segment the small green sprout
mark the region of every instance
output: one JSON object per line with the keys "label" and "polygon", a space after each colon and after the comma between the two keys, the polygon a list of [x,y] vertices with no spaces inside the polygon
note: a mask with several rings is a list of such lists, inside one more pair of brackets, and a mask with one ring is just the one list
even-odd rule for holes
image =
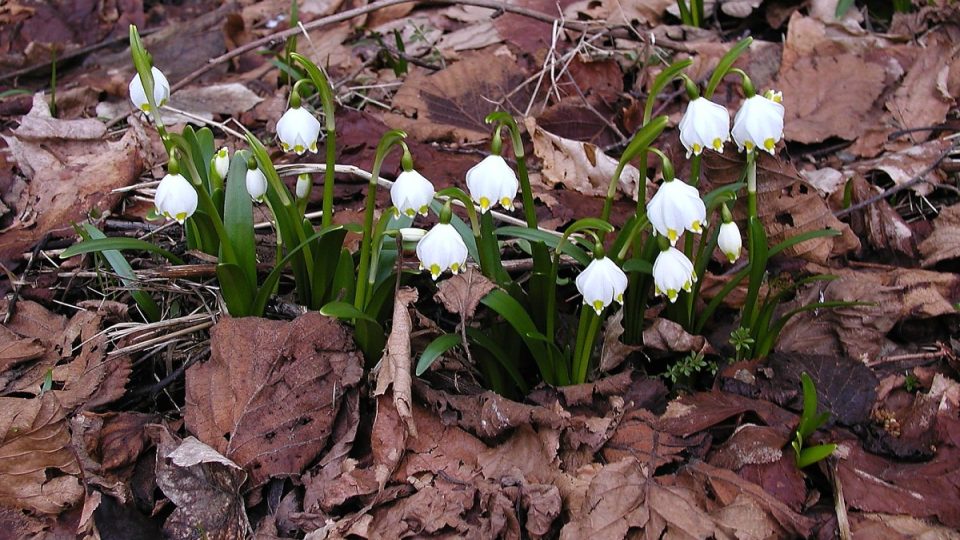
{"label": "small green sprout", "polygon": [[816,390],[813,381],[805,371],[801,376],[803,399],[803,410],[800,422],[796,430],[794,439],[791,443],[796,455],[796,463],[798,468],[802,469],[831,455],[838,446],[834,443],[818,445],[804,448],[804,442],[829,418],[829,412],[818,412],[818,407]]}

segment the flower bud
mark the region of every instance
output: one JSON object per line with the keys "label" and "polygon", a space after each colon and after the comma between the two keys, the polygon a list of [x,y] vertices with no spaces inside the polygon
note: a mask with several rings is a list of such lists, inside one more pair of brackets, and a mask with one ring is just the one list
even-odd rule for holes
{"label": "flower bud", "polygon": [[245,178],[246,188],[249,194],[254,201],[261,202],[267,190],[267,180],[262,171],[258,168],[248,169]]}
{"label": "flower bud", "polygon": [[295,189],[296,198],[301,199],[306,198],[312,186],[312,180],[309,174],[303,173],[298,175]]}
{"label": "flower bud", "polygon": [[[162,107],[169,100],[170,94],[170,86],[168,81],[162,72],[157,67],[151,67],[151,73],[154,81],[154,100],[157,106]],[[130,82],[128,88],[131,100],[137,108],[147,113],[151,112],[149,102],[138,72]]]}
{"label": "flower bud", "polygon": [[717,244],[719,248],[727,257],[731,263],[736,262],[740,255],[742,247],[742,239],[741,234],[736,224],[733,221],[721,224],[718,236]]}
{"label": "flower bud", "polygon": [[229,166],[230,162],[229,151],[227,147],[221,147],[215,154],[213,158],[213,169],[221,180],[226,178],[229,172]]}

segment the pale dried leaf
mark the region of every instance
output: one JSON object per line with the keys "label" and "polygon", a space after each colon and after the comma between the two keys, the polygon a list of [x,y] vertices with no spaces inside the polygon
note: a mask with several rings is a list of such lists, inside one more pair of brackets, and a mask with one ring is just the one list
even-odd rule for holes
{"label": "pale dried leaf", "polygon": [[600,361],[598,365],[599,372],[604,373],[608,373],[623,363],[631,352],[642,350],[642,346],[624,344],[620,339],[624,331],[622,323],[623,314],[623,310],[619,310],[615,314],[608,318],[604,331]]}
{"label": "pale dried leaf", "polygon": [[185,419],[187,428],[201,440],[247,470],[251,476],[251,488],[261,485],[272,477],[298,474],[321,453],[327,445],[335,419],[348,391],[359,383],[362,373],[362,359],[348,330],[341,324],[316,312],[310,312],[291,322],[272,321],[254,318],[223,319],[211,330],[211,358],[206,362],[192,365],[186,374],[186,398]]}
{"label": "pale dried leaf", "polygon": [[679,324],[664,318],[657,317],[643,332],[643,339],[644,345],[658,351],[669,352],[692,352],[704,354],[717,354],[705,337],[691,335]]}
{"label": "pale dried leaf", "polygon": [[[877,158],[858,162],[851,168],[856,172],[865,176],[876,170],[885,173],[895,185],[899,185],[909,182],[930,167],[951,145],[952,141],[944,139],[937,139],[921,144],[911,144],[902,150],[885,152]],[[925,181],[915,184],[911,189],[921,195],[927,195],[932,191],[935,185],[943,181],[945,177],[942,171],[935,170],[925,176]]]}
{"label": "pale dried leaf", "polygon": [[[208,120],[212,120],[215,114],[231,116],[237,116],[250,110],[264,100],[243,84],[234,82],[190,87],[179,90],[171,95],[169,105],[176,108]],[[187,117],[182,117],[175,113],[164,113],[164,121],[171,124],[183,122],[197,122]]]}
{"label": "pale dried leaf", "polygon": [[[535,155],[543,161],[541,177],[547,186],[555,187],[559,184],[588,196],[605,197],[612,177],[619,161],[607,155],[594,144],[563,138],[550,133],[537,126],[536,120],[528,116],[524,122],[528,132],[532,134]],[[621,191],[636,199],[641,180],[639,170],[628,164],[620,175],[618,187]]]}
{"label": "pale dried leaf", "polygon": [[0,373],[17,364],[40,357],[46,352],[47,348],[36,338],[22,338],[5,327],[0,326]]}
{"label": "pale dried leaf", "polygon": [[784,122],[784,136],[788,140],[806,143],[822,142],[830,137],[838,137],[848,140],[857,139],[874,115],[874,102],[884,90],[885,71],[882,66],[864,61],[861,57],[850,53],[834,56],[815,55],[801,58],[788,69],[780,72],[776,85],[782,89],[786,112]]}
{"label": "pale dried leaf", "polygon": [[617,0],[582,0],[571,4],[564,9],[565,16],[570,20],[580,20],[584,18],[605,22],[610,25],[628,25],[653,26],[660,22],[664,14],[672,6],[676,6],[675,2],[668,0],[655,0],[640,2]]}
{"label": "pale dried leaf", "polygon": [[761,4],[763,0],[734,0],[722,2],[720,6],[723,13],[737,18],[745,18],[750,16]]}
{"label": "pale dried leaf", "polygon": [[412,385],[411,370],[412,364],[410,338],[413,328],[408,308],[418,299],[418,291],[413,288],[405,287],[399,289],[395,297],[391,332],[387,339],[386,348],[377,377],[375,396],[383,396],[392,390],[392,401],[410,436],[416,437],[417,431],[412,412]]}
{"label": "pale dried leaf", "polygon": [[250,530],[240,489],[248,476],[240,467],[208,446],[191,437],[181,442],[164,426],[151,426],[151,434],[157,445],[156,476],[157,485],[177,508],[167,519],[164,525],[164,532],[174,539],[193,539],[201,536],[213,540],[229,540],[246,538]]}
{"label": "pale dried leaf", "polygon": [[452,313],[460,315],[463,321],[467,321],[472,318],[480,301],[491,291],[495,289],[496,285],[473,267],[469,266],[465,272],[451,277],[439,284],[436,298]]}
{"label": "pale dried leaf", "polygon": [[0,398],[0,504],[44,514],[58,514],[81,502],[85,492],[80,480],[80,467],[70,446],[71,438],[62,407],[53,394],[48,392],[37,398]]}
{"label": "pale dried leaf", "polygon": [[100,140],[106,133],[104,122],[94,119],[63,120],[51,117],[49,105],[42,92],[34,95],[32,110],[20,120],[20,125],[14,132],[15,137],[22,141],[38,142],[51,139],[81,141]]}
{"label": "pale dried leaf", "polygon": [[491,20],[484,20],[476,23],[467,25],[460,29],[444,34],[437,44],[437,48],[448,58],[452,56],[450,52],[457,52],[484,48],[501,42],[502,38],[498,34],[496,27]]}
{"label": "pale dried leaf", "polygon": [[923,47],[919,50],[915,60],[894,94],[885,104],[900,129],[923,128],[939,125],[945,121],[947,114],[954,102],[953,98],[945,97],[937,88],[937,73],[948,69],[958,52],[955,38],[950,38],[940,32],[933,32],[923,43]]}
{"label": "pale dried leaf", "polygon": [[933,231],[930,236],[921,243],[919,248],[923,258],[923,266],[929,268],[942,261],[960,259],[960,204],[956,204],[950,207],[943,209],[933,223]]}

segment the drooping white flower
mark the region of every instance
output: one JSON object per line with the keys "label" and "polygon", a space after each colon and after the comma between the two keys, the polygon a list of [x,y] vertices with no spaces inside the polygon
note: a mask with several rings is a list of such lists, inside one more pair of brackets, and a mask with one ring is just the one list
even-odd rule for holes
{"label": "drooping white flower", "polygon": [[228,176],[230,160],[228,147],[221,147],[214,155],[213,161],[214,169],[221,180],[224,179]]}
{"label": "drooping white flower", "polygon": [[779,102],[781,98],[779,93],[771,92],[770,97],[755,95],[745,100],[736,114],[732,131],[733,138],[741,151],[745,149],[749,151],[758,148],[774,154],[776,143],[780,141],[783,135],[784,115],[784,106]]}
{"label": "drooping white flower", "polygon": [[[154,100],[157,106],[162,107],[169,100],[170,94],[170,86],[168,81],[162,72],[157,67],[152,67],[151,71],[154,81]],[[149,102],[138,72],[130,82],[128,88],[131,100],[137,108],[147,113],[151,112]]]}
{"label": "drooping white flower", "polygon": [[740,231],[734,221],[721,224],[718,237],[718,247],[727,257],[732,264],[739,258],[742,247],[742,239]]}
{"label": "drooping white flower", "polygon": [[174,219],[181,224],[195,212],[198,204],[198,196],[196,190],[185,177],[179,174],[167,174],[160,182],[156,190],[155,199],[155,205],[158,213],[169,219]]}
{"label": "drooping white flower", "polygon": [[513,210],[513,202],[519,188],[518,178],[512,169],[500,155],[490,155],[467,171],[466,176],[467,187],[474,202],[480,206],[482,212],[486,212],[498,203],[507,210]]}
{"label": "drooping white flower", "polygon": [[697,189],[678,179],[673,179],[662,183],[654,196],[647,205],[647,216],[655,232],[667,237],[673,246],[685,229],[700,234],[706,223],[706,209]]}
{"label": "drooping white flower", "polygon": [[421,269],[427,269],[435,281],[441,274],[448,269],[455,275],[464,267],[468,252],[467,248],[460,235],[452,225],[441,223],[436,225],[420,239],[416,249]]}
{"label": "drooping white flower", "polygon": [[653,275],[656,295],[666,295],[670,302],[675,302],[681,289],[690,293],[693,283],[697,281],[692,262],[678,249],[670,247],[659,254],[653,265]]}
{"label": "drooping white flower", "polygon": [[246,188],[252,199],[258,202],[262,202],[264,196],[267,190],[267,180],[263,172],[258,168],[248,169],[246,175],[245,180]]}
{"label": "drooping white flower", "polygon": [[578,290],[583,297],[584,304],[589,305],[600,315],[605,308],[613,302],[623,304],[623,295],[628,283],[627,275],[608,257],[593,260],[578,276],[575,281]]}
{"label": "drooping white flower", "polygon": [[309,174],[303,173],[299,175],[298,174],[295,190],[296,197],[299,199],[303,199],[307,196],[309,191],[312,186],[312,180]]}
{"label": "drooping white flower", "polygon": [[687,109],[679,124],[680,139],[687,151],[687,159],[692,155],[699,155],[706,147],[722,153],[724,143],[730,140],[730,121],[729,114],[726,108],[703,97],[699,97],[689,102]]}
{"label": "drooping white flower", "polygon": [[390,190],[391,200],[397,214],[403,213],[411,218],[418,213],[424,216],[428,214],[428,208],[435,194],[433,183],[414,170],[400,172]]}
{"label": "drooping white flower", "polygon": [[310,113],[302,107],[292,107],[285,112],[277,123],[276,130],[281,143],[281,148],[285,151],[293,151],[300,155],[307,151],[317,153],[317,142],[321,128],[320,122]]}

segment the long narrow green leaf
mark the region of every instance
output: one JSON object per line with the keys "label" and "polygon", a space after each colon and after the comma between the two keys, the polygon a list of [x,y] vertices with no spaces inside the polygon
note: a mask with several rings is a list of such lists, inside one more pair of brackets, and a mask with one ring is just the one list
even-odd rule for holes
{"label": "long narrow green leaf", "polygon": [[[144,291],[136,289],[136,275],[130,265],[119,251],[110,249],[94,250],[101,252],[116,274],[120,276],[124,286],[132,288],[130,293],[148,321],[153,322],[159,321],[161,317],[161,310],[151,296]],[[112,240],[90,223],[84,223],[83,228],[77,230],[88,239],[83,243],[90,243],[105,240]]]}
{"label": "long narrow green leaf", "polygon": [[[661,115],[653,119],[638,131],[629,142],[620,159],[620,163],[628,163],[645,151],[659,136],[665,128],[668,122],[667,115]],[[613,179],[614,182],[620,179]]]}
{"label": "long narrow green leaf", "polygon": [[248,283],[251,290],[255,290],[257,283],[255,241],[253,223],[253,203],[247,190],[245,182],[249,152],[242,150],[235,153],[230,163],[226,189],[224,211],[224,225],[237,259],[236,263]]}
{"label": "long narrow green leaf", "polygon": [[432,341],[423,351],[417,363],[416,370],[416,375],[420,376],[428,370],[433,363],[441,356],[448,351],[461,343],[461,337],[456,334],[442,334]]}
{"label": "long narrow green leaf", "polygon": [[648,122],[652,114],[653,106],[656,99],[666,86],[668,84],[676,78],[679,74],[693,63],[693,59],[685,59],[673,63],[663,70],[655,77],[650,89],[645,105],[643,121]]}
{"label": "long narrow green leaf", "polygon": [[[497,228],[496,232],[497,236],[523,239],[534,242],[541,242],[552,249],[555,249],[560,239],[560,237],[550,233],[536,229],[526,227],[508,226]],[[583,250],[570,242],[565,242],[561,252],[572,257],[579,263],[583,265],[588,265],[592,258]]]}
{"label": "long narrow green leaf", "polygon": [[340,301],[334,301],[323,306],[319,311],[321,314],[343,320],[347,320],[362,319],[377,323],[376,319],[361,311],[351,304]]}
{"label": "long narrow green leaf", "polygon": [[629,259],[623,263],[622,268],[625,273],[638,272],[643,274],[652,275],[652,265],[647,261],[640,259]]}
{"label": "long narrow green leaf", "polygon": [[236,317],[243,317],[251,315],[251,301],[255,298],[251,287],[244,272],[236,263],[219,263],[216,268],[216,272],[224,301],[231,316]]}
{"label": "long narrow green leaf", "polygon": [[180,258],[166,250],[149,242],[133,238],[115,237],[106,237],[96,228],[90,225],[95,230],[102,236],[98,237],[90,233],[91,239],[82,241],[67,248],[60,255],[61,260],[81,254],[111,250],[116,251],[134,250],[151,252],[160,255],[174,264],[181,265],[185,263]]}
{"label": "long narrow green leaf", "polygon": [[544,378],[551,383],[555,371],[552,365],[547,351],[542,342],[534,337],[547,340],[539,331],[531,318],[518,301],[503,291],[498,289],[486,295],[480,302],[499,314],[515,329],[529,349]]}
{"label": "long narrow green leaf", "polygon": [[829,457],[837,449],[837,444],[831,443],[805,448],[803,449],[798,456],[796,461],[797,467],[801,469]]}
{"label": "long narrow green leaf", "polygon": [[843,234],[840,230],[829,229],[821,229],[810,231],[793,236],[777,244],[769,249],[768,256],[771,257],[787,249],[803,242],[817,238],[839,236]]}
{"label": "long narrow green leaf", "polygon": [[703,200],[708,213],[725,202],[736,199],[737,192],[746,187],[746,182],[736,182],[734,183],[725,185],[713,190],[705,195],[704,194]]}
{"label": "long narrow green leaf", "polygon": [[468,338],[491,354],[495,358],[523,395],[528,393],[529,387],[517,368],[516,355],[508,354],[506,350],[495,340],[478,328],[467,328],[467,334]]}
{"label": "long narrow green leaf", "polygon": [[751,329],[753,333],[757,332],[754,326],[758,295],[765,275],[768,258],[768,251],[766,235],[762,224],[758,218],[750,217],[748,221],[749,243],[749,281],[747,295],[742,314],[741,325]]}

